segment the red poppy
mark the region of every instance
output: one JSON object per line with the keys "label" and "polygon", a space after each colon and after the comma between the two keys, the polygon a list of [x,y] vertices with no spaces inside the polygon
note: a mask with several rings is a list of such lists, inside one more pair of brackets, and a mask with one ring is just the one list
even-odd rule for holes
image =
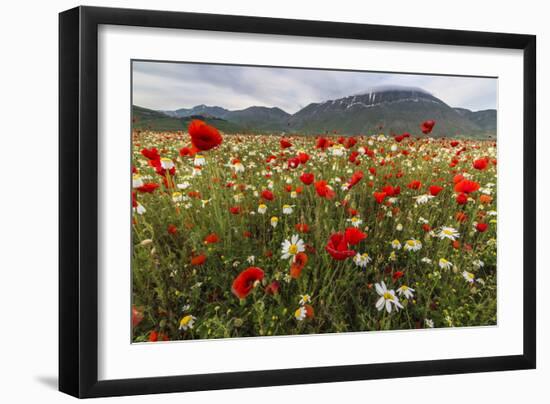
{"label": "red poppy", "polygon": [[374,192],[373,195],[375,199],[378,204],[381,204],[386,197],[388,195],[384,192]]}
{"label": "red poppy", "polygon": [[298,232],[303,233],[308,233],[309,231],[309,225],[305,223],[299,223],[295,225],[295,228]]}
{"label": "red poppy", "polygon": [[231,289],[232,293],[240,299],[246,298],[253,288],[256,281],[261,281],[264,277],[264,272],[261,268],[255,267],[249,267],[241,272],[234,280]]}
{"label": "red poppy", "polygon": [[382,192],[386,193],[386,196],[390,197],[399,195],[400,193],[400,187],[398,186],[394,187],[390,185],[387,185],[382,188]]}
{"label": "red poppy", "polygon": [[310,319],[314,317],[314,310],[312,306],[308,304],[306,304],[302,307],[304,307],[306,311],[306,318],[308,318]]}
{"label": "red poppy", "polygon": [[344,144],[347,149],[349,149],[356,145],[357,141],[354,137],[349,137],[345,142]]}
{"label": "red poppy", "polygon": [[429,191],[432,196],[437,196],[443,189],[444,188],[436,185],[433,185],[429,187]]}
{"label": "red poppy", "polygon": [[417,180],[413,180],[406,186],[409,188],[415,190],[417,190],[421,188],[422,184],[421,182]]}
{"label": "red poppy", "polygon": [[399,143],[405,138],[401,135],[397,135],[399,136],[395,136],[394,139],[394,140]]}
{"label": "red poppy", "polygon": [[345,240],[351,245],[357,245],[363,240],[367,238],[367,234],[358,229],[354,227],[348,227],[345,231]]}
{"label": "red poppy", "polygon": [[234,206],[229,208],[230,213],[231,213],[236,215],[240,213],[240,211],[241,211],[239,206]]}
{"label": "red poppy", "polygon": [[306,253],[300,252],[295,257],[291,265],[290,272],[291,277],[295,279],[296,279],[300,276],[301,272],[307,263],[308,261],[308,257]]}
{"label": "red poppy", "polygon": [[190,147],[184,147],[179,150],[179,152],[180,156],[184,157],[186,156],[190,156],[194,154]]}
{"label": "red poppy", "polygon": [[194,147],[199,150],[204,151],[210,150],[218,146],[222,143],[222,137],[216,128],[208,125],[204,122],[197,119],[191,121],[188,127],[188,131],[191,138],[191,141]]}
{"label": "red poppy", "polygon": [[314,174],[310,173],[304,173],[300,176],[300,180],[306,185],[310,185],[313,183],[314,179]]}
{"label": "red poppy", "polygon": [[297,168],[300,164],[301,162],[299,158],[298,157],[294,157],[289,159],[288,158],[287,165],[289,169],[293,169]]}
{"label": "red poppy", "polygon": [[150,343],[151,342],[163,341],[167,341],[169,340],[168,336],[164,333],[162,332],[158,332],[155,330],[153,330],[150,334],[148,339]]}
{"label": "red poppy", "polygon": [[393,273],[392,277],[393,281],[397,281],[399,279],[404,276],[404,272],[402,271],[397,271]]}
{"label": "red poppy", "polygon": [[284,149],[292,147],[292,143],[286,139],[281,139],[280,141],[280,145],[282,149]]}
{"label": "red poppy", "polygon": [[364,177],[364,173],[361,171],[358,171],[354,172],[351,178],[348,182],[348,188],[352,188],[355,185]]}
{"label": "red poppy", "polygon": [[299,160],[301,164],[306,164],[309,159],[310,158],[308,154],[303,152],[299,152],[297,157]]}
{"label": "red poppy", "polygon": [[348,243],[344,234],[340,232],[338,232],[331,235],[329,240],[325,248],[326,251],[331,255],[333,259],[338,260],[344,260],[355,255],[357,253],[353,250],[349,250]]}
{"label": "red poppy", "polygon": [[426,232],[429,232],[431,230],[431,226],[429,224],[425,223],[422,225],[422,229]]}
{"label": "red poppy", "polygon": [[157,149],[158,148],[153,148],[149,149],[145,148],[141,150],[141,154],[149,160],[160,160],[160,155]]}
{"label": "red poppy", "polygon": [[463,212],[459,211],[460,212],[457,212],[455,216],[457,221],[462,223],[468,220],[468,216]]}
{"label": "red poppy", "polygon": [[273,193],[269,190],[266,189],[261,192],[261,197],[266,200],[268,201],[272,201],[275,197]]}
{"label": "red poppy", "polygon": [[480,188],[480,184],[474,181],[463,179],[463,180],[455,184],[455,191],[468,194],[476,191]]}
{"label": "red poppy", "polygon": [[280,285],[280,284],[276,279],[266,286],[264,290],[266,294],[271,295],[275,295],[279,293]]}
{"label": "red poppy", "polygon": [[463,175],[462,174],[458,174],[453,177],[453,182],[456,184],[460,182],[465,179]]}
{"label": "red poppy", "polygon": [[456,197],[456,201],[459,205],[463,205],[467,204],[468,200],[468,196],[464,193],[459,193]]}
{"label": "red poppy", "polygon": [[177,233],[177,227],[173,224],[169,224],[167,230],[169,234],[173,234],[172,235]]}
{"label": "red poppy", "polygon": [[332,189],[327,183],[326,181],[323,180],[315,182],[315,186],[317,194],[321,197],[328,199],[332,199],[335,195],[335,193]]}
{"label": "red poppy", "polygon": [[435,126],[435,121],[433,120],[426,120],[428,121],[424,121],[420,126],[421,130],[424,134],[428,134],[432,131],[434,126]]}
{"label": "red poppy", "polygon": [[481,223],[477,223],[476,228],[477,231],[482,233],[486,231],[488,227],[488,224],[480,222]]}
{"label": "red poppy", "polygon": [[138,191],[144,193],[150,193],[154,192],[158,187],[159,189],[159,184],[155,183],[146,183],[141,186],[137,188]]}
{"label": "red poppy", "polygon": [[215,233],[211,233],[205,237],[204,242],[206,244],[213,244],[218,242],[219,240],[219,238]]}
{"label": "red poppy", "polygon": [[323,137],[320,137],[317,139],[316,148],[325,150],[326,148],[330,147],[330,143],[332,143],[327,139]]}
{"label": "red poppy", "polygon": [[144,316],[145,315],[134,306],[132,306],[132,326],[135,327],[143,320]]}
{"label": "red poppy", "polygon": [[473,162],[473,167],[478,170],[483,170],[486,168],[487,168],[489,160],[485,158],[481,158],[483,159],[478,159]]}
{"label": "red poppy", "polygon": [[359,152],[357,151],[353,151],[350,155],[348,160],[352,163],[356,163],[357,161],[357,157],[359,156]]}
{"label": "red poppy", "polygon": [[450,144],[452,147],[456,147],[459,143],[458,141],[451,141]]}
{"label": "red poppy", "polygon": [[204,254],[200,254],[202,255],[195,256],[191,258],[191,265],[195,266],[199,266],[205,263],[207,258]]}

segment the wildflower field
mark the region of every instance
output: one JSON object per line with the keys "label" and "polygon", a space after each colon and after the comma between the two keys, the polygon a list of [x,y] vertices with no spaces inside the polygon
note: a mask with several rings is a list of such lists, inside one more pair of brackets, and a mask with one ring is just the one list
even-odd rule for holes
{"label": "wildflower field", "polygon": [[389,330],[441,327],[483,326],[496,324],[496,290],[497,178],[496,141],[430,138],[433,121],[420,123],[419,134],[351,136],[327,135],[227,135],[196,119],[181,132],[133,131],[133,190],[132,325],[134,342]]}

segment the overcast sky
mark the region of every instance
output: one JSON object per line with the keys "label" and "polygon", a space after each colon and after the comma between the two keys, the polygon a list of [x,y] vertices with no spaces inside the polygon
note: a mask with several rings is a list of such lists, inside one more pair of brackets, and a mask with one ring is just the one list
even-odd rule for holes
{"label": "overcast sky", "polygon": [[496,108],[497,98],[497,80],[490,78],[480,78],[361,72],[334,71],[306,69],[277,68],[161,62],[133,62],[133,104],[156,110],[174,110],[180,108],[189,108],[200,104],[220,106],[231,110],[242,109],[252,106],[278,107],[292,114],[312,102],[321,102],[367,91],[371,88],[379,86],[398,85],[419,87],[429,92],[451,106],[478,110]]}

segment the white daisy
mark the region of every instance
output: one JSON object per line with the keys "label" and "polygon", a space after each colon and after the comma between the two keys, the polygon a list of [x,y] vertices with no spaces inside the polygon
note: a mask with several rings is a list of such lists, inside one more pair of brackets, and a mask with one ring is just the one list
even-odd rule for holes
{"label": "white daisy", "polygon": [[176,185],[178,189],[184,190],[190,187],[192,185],[189,182],[185,181],[181,183]]}
{"label": "white daisy", "polygon": [[307,294],[303,294],[305,295],[300,295],[301,298],[299,302],[300,305],[304,305],[310,303],[311,303],[311,296]]}
{"label": "white daisy", "polygon": [[293,205],[285,205],[287,204],[283,205],[283,209],[282,210],[283,214],[284,214],[288,215],[293,213]]}
{"label": "white daisy", "polygon": [[402,248],[402,246],[399,240],[398,239],[394,239],[391,243],[392,248],[396,250],[398,250]]}
{"label": "white daisy", "polygon": [[133,208],[134,212],[140,215],[143,215],[146,211],[145,207],[138,202],[137,201],[137,206]]}
{"label": "white daisy", "polygon": [[144,184],[142,178],[139,174],[134,174],[132,178],[132,187],[135,188],[139,188],[143,186]]}
{"label": "white daisy", "polygon": [[425,319],[425,326],[428,328],[434,328],[434,323],[432,319]]}
{"label": "white daisy", "polygon": [[236,173],[244,172],[245,171],[245,167],[244,166],[241,162],[237,160],[238,161],[233,162],[232,167],[232,168],[235,172]]}
{"label": "white daisy", "polygon": [[351,225],[358,228],[363,222],[358,216],[355,216],[346,220],[351,223]]}
{"label": "white daisy", "polygon": [[412,198],[415,199],[417,205],[421,205],[426,204],[429,200],[434,198],[434,196],[426,194]]}
{"label": "white daisy", "polygon": [[475,268],[478,269],[482,268],[485,265],[483,261],[479,259],[475,260],[472,263]]}
{"label": "white daisy", "polygon": [[206,160],[203,156],[196,154],[194,160],[194,165],[200,167],[205,165],[206,164]]}
{"label": "white daisy", "polygon": [[265,214],[267,210],[267,206],[264,204],[259,204],[258,209],[257,208],[258,213],[263,214]]}
{"label": "white daisy", "polygon": [[363,268],[367,266],[372,260],[368,253],[364,253],[362,254],[358,253],[354,256],[353,260],[356,265]]}
{"label": "white daisy", "polygon": [[385,308],[388,313],[391,313],[392,309],[392,305],[395,306],[395,310],[398,311],[399,308],[403,308],[395,294],[394,290],[388,290],[383,280],[381,283],[376,283],[375,286],[376,291],[380,297],[375,305],[379,312]]}
{"label": "white daisy", "polygon": [[168,170],[172,169],[174,166],[174,161],[168,158],[161,158],[160,160],[161,166],[163,169]]}
{"label": "white daisy", "polygon": [[172,201],[175,203],[183,201],[183,194],[180,192],[173,192],[172,195]]}
{"label": "white daisy", "polygon": [[445,226],[441,227],[440,232],[436,235],[441,239],[445,239],[445,238],[449,239],[453,241],[460,237],[460,233],[455,229],[451,227],[450,227]]}
{"label": "white daisy", "polygon": [[302,306],[296,310],[294,314],[295,319],[298,321],[302,321],[306,318],[307,312],[306,308],[303,306]]}
{"label": "white daisy", "polygon": [[281,259],[293,258],[299,253],[305,251],[305,246],[304,241],[300,239],[298,235],[293,235],[290,240],[286,240],[281,243],[282,253]]}
{"label": "white daisy", "polygon": [[418,251],[422,248],[422,244],[419,240],[415,239],[409,239],[411,240],[407,240],[404,247],[404,250],[409,251]]}
{"label": "white daisy", "polygon": [[399,296],[404,296],[406,299],[410,299],[414,297],[413,291],[414,293],[415,291],[415,290],[405,285],[403,285],[397,289],[397,292]]}
{"label": "white daisy", "polygon": [[449,269],[453,267],[453,265],[451,262],[444,258],[440,258],[439,261],[439,267],[442,269]]}
{"label": "white daisy", "polygon": [[185,331],[193,328],[196,319],[197,318],[192,315],[185,315],[180,321],[179,325],[179,329]]}
{"label": "white daisy", "polygon": [[344,150],[345,152],[344,146],[339,144],[337,144],[331,147],[331,152],[333,156],[335,156],[339,157],[344,155]]}
{"label": "white daisy", "polygon": [[466,281],[470,283],[474,283],[475,281],[475,274],[471,273],[467,271],[463,271],[462,274],[462,275]]}
{"label": "white daisy", "polygon": [[271,217],[270,222],[270,223],[273,228],[276,228],[278,224],[279,219],[278,218],[278,217],[273,216],[275,217]]}

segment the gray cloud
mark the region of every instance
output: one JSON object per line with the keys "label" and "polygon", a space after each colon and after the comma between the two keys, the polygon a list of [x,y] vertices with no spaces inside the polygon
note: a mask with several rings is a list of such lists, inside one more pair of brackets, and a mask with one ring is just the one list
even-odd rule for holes
{"label": "gray cloud", "polygon": [[383,85],[402,85],[420,87],[454,107],[462,107],[474,110],[496,108],[497,98],[497,80],[490,78],[478,78],[451,76],[436,76],[412,74],[401,74],[262,67],[161,62],[134,62],[133,63],[133,104],[157,110],[170,110],[190,107],[200,104],[223,106],[228,109],[242,109],[253,105],[270,107],[277,106],[292,114],[312,102],[320,102],[362,92],[373,87]]}

